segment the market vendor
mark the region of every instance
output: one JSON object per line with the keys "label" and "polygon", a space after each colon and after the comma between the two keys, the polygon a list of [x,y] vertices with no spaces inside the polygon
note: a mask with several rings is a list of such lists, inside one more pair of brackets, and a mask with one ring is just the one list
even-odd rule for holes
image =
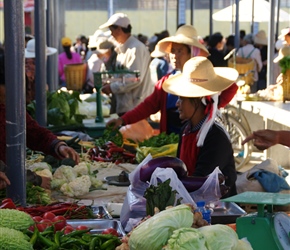
{"label": "market vendor", "polygon": [[[26,112],[26,119],[27,147],[33,150],[41,151],[46,154],[51,155],[59,159],[72,158],[77,165],[79,161],[79,155],[74,149],[70,147],[64,142],[58,139],[51,131],[46,128],[42,127]],[[5,98],[6,94],[5,89],[5,78],[4,51],[2,48],[0,51],[0,132],[0,160],[6,163],[6,125],[5,102]],[[27,173],[27,180],[31,181],[34,185],[38,185],[46,188],[50,188],[50,178],[46,177],[41,177],[33,173]],[[26,82],[28,79],[26,76]]]}
{"label": "market vendor", "polygon": [[177,155],[186,165],[189,176],[207,176],[212,173],[217,166],[226,178],[225,183],[230,189],[228,193],[222,198],[234,195],[236,194],[236,188],[235,184],[237,177],[231,142],[229,136],[223,127],[215,121],[218,109],[218,97],[219,93],[234,83],[238,76],[238,72],[234,68],[218,67],[214,67],[208,59],[204,57],[194,57],[187,61],[184,65],[182,73],[167,79],[163,84],[163,90],[178,97],[176,104],[179,114],[179,118],[185,123],[181,129]]}

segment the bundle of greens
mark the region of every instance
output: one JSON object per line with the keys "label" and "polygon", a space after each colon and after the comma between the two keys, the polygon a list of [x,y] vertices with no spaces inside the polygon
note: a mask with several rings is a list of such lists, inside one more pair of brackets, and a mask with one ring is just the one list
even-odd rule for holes
{"label": "bundle of greens", "polygon": [[[80,93],[76,91],[70,92],[60,90],[52,92],[47,92],[47,119],[48,125],[52,125],[57,126],[77,124],[82,124],[82,120],[87,117],[79,113],[79,102],[81,102]],[[34,119],[35,117],[36,103],[35,100],[33,102],[27,105],[27,110]]]}
{"label": "bundle of greens", "polygon": [[279,65],[281,68],[281,73],[285,74],[287,70],[290,70],[290,56],[286,56],[284,57],[279,61]]}

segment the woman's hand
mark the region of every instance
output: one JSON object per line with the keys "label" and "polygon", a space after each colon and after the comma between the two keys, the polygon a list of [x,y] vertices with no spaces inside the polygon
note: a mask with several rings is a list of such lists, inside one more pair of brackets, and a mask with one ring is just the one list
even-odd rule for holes
{"label": "woman's hand", "polygon": [[46,189],[50,189],[51,187],[51,179],[48,177],[46,177],[42,176],[41,179],[42,177],[41,187]]}
{"label": "woman's hand", "polygon": [[11,184],[8,178],[4,172],[0,172],[0,189],[2,189],[6,188],[6,186]]}
{"label": "woman's hand", "polygon": [[74,160],[76,164],[78,164],[80,160],[79,154],[72,148],[68,146],[67,145],[62,143],[63,144],[61,144],[57,147],[57,151],[59,155],[62,159],[66,158],[70,158]]}
{"label": "woman's hand", "polygon": [[119,117],[120,118],[114,119],[109,120],[106,124],[107,127],[112,127],[113,129],[117,129],[121,126],[123,125],[123,119]]}

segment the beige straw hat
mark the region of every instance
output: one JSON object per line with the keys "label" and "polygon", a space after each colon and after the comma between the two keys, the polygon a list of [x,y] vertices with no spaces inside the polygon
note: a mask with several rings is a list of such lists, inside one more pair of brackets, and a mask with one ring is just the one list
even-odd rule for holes
{"label": "beige straw hat", "polygon": [[255,36],[254,38],[254,42],[255,44],[266,45],[268,44],[268,42],[266,34],[264,30],[260,30]]}
{"label": "beige straw hat", "polygon": [[273,61],[274,63],[278,63],[281,59],[287,56],[290,56],[290,46],[286,46],[282,47],[279,51],[278,55]]}
{"label": "beige straw hat", "polygon": [[178,28],[174,36],[167,37],[163,39],[158,42],[160,50],[167,53],[171,53],[171,49],[172,43],[186,44],[186,45],[198,47],[204,51],[209,54],[209,53],[205,46],[200,43],[199,40],[196,29],[193,26],[189,25],[182,25],[182,26]]}
{"label": "beige straw hat", "polygon": [[151,57],[157,58],[162,57],[163,57],[167,54],[164,52],[160,51],[159,44],[156,44],[154,51],[151,52]]}
{"label": "beige straw hat", "polygon": [[209,96],[217,93],[227,88],[237,80],[238,76],[238,71],[233,68],[225,67],[213,67],[212,63],[206,58],[201,56],[197,56],[190,59],[185,63],[183,69],[182,73],[171,77],[166,80],[163,84],[163,89],[167,92],[178,96],[187,97],[198,97]]}
{"label": "beige straw hat", "polygon": [[285,28],[281,30],[281,34],[278,36],[278,40],[279,39],[285,40],[285,36],[290,33],[290,28],[288,27],[289,28]]}

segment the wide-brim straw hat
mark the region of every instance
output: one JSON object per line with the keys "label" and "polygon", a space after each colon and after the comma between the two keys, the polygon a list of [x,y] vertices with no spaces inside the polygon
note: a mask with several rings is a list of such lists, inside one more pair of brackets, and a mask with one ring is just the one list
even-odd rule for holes
{"label": "wide-brim straw hat", "polygon": [[268,40],[266,34],[264,30],[260,30],[255,36],[254,38],[254,42],[255,44],[266,45],[268,44]]}
{"label": "wide-brim straw hat", "polygon": [[281,34],[278,36],[278,40],[279,39],[285,40],[285,36],[290,33],[290,28],[285,28],[281,30]]}
{"label": "wide-brim straw hat", "polygon": [[[35,39],[32,39],[28,41],[25,49],[25,58],[35,58]],[[57,51],[57,49],[52,47],[47,47],[46,45],[46,56],[48,56],[56,53]]]}
{"label": "wide-brim straw hat", "polygon": [[154,51],[151,52],[151,57],[157,58],[162,57],[163,57],[167,54],[164,52],[160,51],[159,45],[157,43],[154,50]]}
{"label": "wide-brim straw hat", "polygon": [[98,54],[104,54],[106,53],[114,47],[114,44],[107,39],[109,38],[103,37],[99,37],[97,41],[96,52]]}
{"label": "wide-brim straw hat", "polygon": [[174,36],[167,37],[163,39],[158,42],[159,47],[161,52],[170,53],[171,51],[172,43],[187,44],[185,45],[193,46],[197,47],[209,54],[209,53],[205,46],[200,43],[197,33],[196,29],[193,26],[189,25],[182,25],[182,26],[178,28]]}
{"label": "wide-brim straw hat", "polygon": [[238,71],[233,68],[225,67],[213,67],[212,63],[205,57],[200,56],[196,56],[188,60],[184,65],[182,73],[173,76],[169,78],[164,82],[162,86],[165,91],[172,94],[179,96],[192,98],[193,97],[198,97],[209,96],[220,92],[227,88],[237,80],[238,76]]}
{"label": "wide-brim straw hat", "polygon": [[278,55],[273,61],[274,63],[278,63],[281,59],[287,56],[290,56],[290,46],[286,46],[282,47],[279,51]]}

